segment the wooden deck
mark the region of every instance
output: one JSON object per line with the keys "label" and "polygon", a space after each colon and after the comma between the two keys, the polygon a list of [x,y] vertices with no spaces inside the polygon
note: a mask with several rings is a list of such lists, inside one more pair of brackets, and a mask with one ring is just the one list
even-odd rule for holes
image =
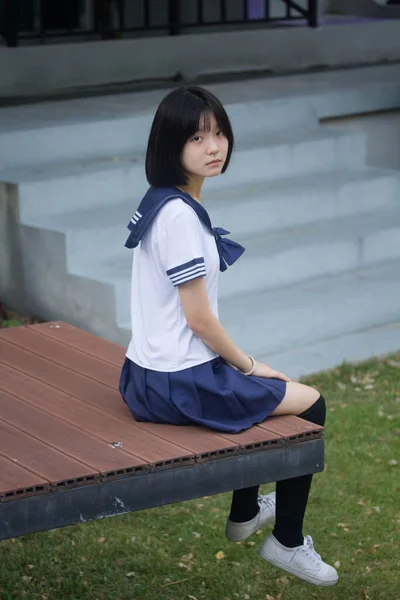
{"label": "wooden deck", "polygon": [[[82,517],[81,508],[67,520],[52,521],[42,526],[9,522],[26,514],[27,501],[43,497],[54,506],[54,497],[69,490],[77,492],[74,497],[83,499],[82,489],[97,490],[109,482],[129,480],[131,493],[133,482],[139,491],[145,479],[141,476],[163,472],[164,482],[180,479],[176,471],[187,473],[189,467],[219,463],[234,458],[255,456],[251,464],[257,465],[256,455],[272,454],[275,449],[301,446],[302,442],[318,440],[318,458],[310,457],[304,468],[310,472],[322,469],[322,428],[295,417],[276,417],[239,434],[221,434],[202,428],[136,422],[118,392],[119,373],[125,356],[125,349],[62,322],[55,322],[31,326],[0,330],[0,520],[8,519],[6,526],[0,533],[0,538],[57,526],[104,515]],[[249,481],[245,472],[250,462],[241,462],[243,469],[235,486],[246,486]],[[140,503],[124,509],[133,510],[151,506],[143,500],[142,490]],[[224,485],[215,487],[214,493],[228,489],[233,480],[228,477]],[[162,500],[155,501],[154,505],[180,499],[178,493]],[[33,501],[29,506],[38,508],[42,504]],[[184,497],[196,497],[195,490]],[[15,515],[11,509],[12,505],[19,508]],[[204,495],[214,488],[204,487]]]}

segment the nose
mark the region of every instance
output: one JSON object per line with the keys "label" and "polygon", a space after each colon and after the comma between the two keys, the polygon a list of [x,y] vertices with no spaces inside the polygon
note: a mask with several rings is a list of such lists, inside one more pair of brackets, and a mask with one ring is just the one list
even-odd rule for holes
{"label": "nose", "polygon": [[208,153],[210,154],[214,154],[218,152],[219,150],[219,146],[217,142],[216,138],[212,137],[208,146]]}

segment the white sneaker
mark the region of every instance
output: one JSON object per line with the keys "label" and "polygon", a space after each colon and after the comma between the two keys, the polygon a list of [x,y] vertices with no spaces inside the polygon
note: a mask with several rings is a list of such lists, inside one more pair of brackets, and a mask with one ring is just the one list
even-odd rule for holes
{"label": "white sneaker", "polygon": [[316,585],[323,586],[331,586],[336,584],[338,580],[338,575],[336,570],[331,566],[323,562],[320,555],[316,553],[311,536],[305,536],[303,545],[293,548],[289,548],[282,545],[271,532],[267,537],[262,544],[258,552],[261,557],[275,566],[280,568],[304,580]]}
{"label": "white sneaker", "polygon": [[243,541],[249,537],[258,529],[267,524],[274,523],[275,519],[275,506],[276,508],[275,491],[267,495],[258,494],[258,504],[260,509],[257,515],[249,521],[242,523],[238,523],[232,522],[228,517],[225,533],[226,537],[231,541],[236,542]]}

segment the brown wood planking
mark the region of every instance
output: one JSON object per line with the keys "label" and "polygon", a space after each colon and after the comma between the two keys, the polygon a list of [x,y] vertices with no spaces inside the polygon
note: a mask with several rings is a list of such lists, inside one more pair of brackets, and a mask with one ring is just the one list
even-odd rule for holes
{"label": "brown wood planking", "polygon": [[[102,346],[116,346],[119,350],[121,347],[101,339],[94,335],[74,327],[61,322],[57,322],[49,324],[41,324],[28,327],[43,332],[51,332],[51,337],[59,336],[68,337],[69,341],[79,339],[79,346],[73,346],[76,348],[94,352],[99,350]],[[308,422],[291,415],[279,417],[279,425],[277,430],[274,423],[276,417],[268,419],[259,425],[261,429],[269,431],[272,436],[266,439],[274,439],[283,435],[290,436],[321,429],[319,426],[312,425]],[[253,428],[234,436],[241,435],[243,440],[242,445],[253,442],[244,442],[249,432],[249,438],[256,437],[259,442],[258,436],[262,437],[262,433],[250,433]],[[86,374],[86,364],[81,362],[77,370],[82,374]],[[112,382],[107,382],[112,386]],[[48,326],[46,330],[44,325]],[[287,426],[287,431],[284,430]]]}
{"label": "brown wood planking", "polygon": [[[93,475],[94,470],[81,462],[73,459],[64,453],[29,435],[19,429],[0,419],[1,453],[8,458],[29,471],[35,476],[35,486],[43,480],[50,482],[55,482],[68,479]],[[0,477],[0,494],[7,490],[4,489],[3,473]]]}
{"label": "brown wood planking", "polygon": [[28,470],[1,455],[0,456],[0,471],[1,475],[0,494],[0,499],[8,493],[14,492],[28,487],[43,486],[47,489],[48,487],[48,481],[41,477],[32,473]]}
{"label": "brown wood planking", "polygon": [[120,418],[131,421],[131,416],[120,407],[123,402],[117,389],[112,388],[55,363],[50,363],[45,359],[29,352],[7,341],[0,339],[1,362],[19,371],[32,376],[68,394],[105,409],[113,414],[117,413]]}
{"label": "brown wood planking", "polygon": [[[53,418],[62,428],[69,427],[85,436],[86,441],[103,443],[106,448],[109,443],[122,441],[123,448],[110,449],[114,455],[137,459],[138,445],[142,450],[145,445],[156,453],[139,458],[148,465],[161,466],[170,459],[168,452],[173,448],[172,458],[178,461],[183,458],[201,460],[207,455],[227,455],[238,450],[247,452],[267,443],[294,443],[299,436],[322,433],[322,428],[296,417],[289,416],[268,419],[261,424],[238,434],[228,434],[199,427],[136,423],[117,390],[117,377],[125,356],[125,349],[61,322],[53,324],[43,324],[0,332],[1,359],[4,364],[0,364],[0,387],[14,395],[14,412],[18,407],[18,402],[46,418]],[[15,428],[21,429],[19,420]],[[124,468],[119,461],[118,469]],[[170,466],[179,466],[179,462]],[[57,445],[54,450],[60,451]]]}
{"label": "brown wood planking", "polygon": [[323,427],[293,415],[283,415],[285,416],[271,417],[262,423],[261,427],[270,431],[289,438],[292,437],[301,436],[313,433],[317,435],[318,432],[323,432]]}
{"label": "brown wood planking", "polygon": [[28,326],[31,329],[74,348],[87,353],[121,368],[125,359],[126,348],[120,345],[107,341],[102,338],[61,321],[39,324]]}
{"label": "brown wood planking", "polygon": [[[46,383],[56,387],[58,391],[65,389],[66,393],[82,400],[87,405],[91,405],[100,408],[106,412],[128,422],[132,425],[134,423],[140,428],[147,430],[147,424],[136,423],[117,390],[107,388],[101,389],[101,393],[88,393],[84,375],[66,369],[60,365],[54,364],[50,370],[46,359],[31,353],[17,346],[13,346],[8,352],[7,365],[18,368],[19,365],[24,364],[24,371]],[[161,434],[161,430],[157,435],[172,443],[186,447],[186,443],[181,443],[176,426],[167,426],[165,433]],[[219,445],[217,434],[210,431],[206,435],[213,440],[213,449],[227,447],[227,442],[221,438]],[[202,436],[193,439],[194,447],[188,449],[196,454],[205,451]],[[101,385],[91,380],[87,380],[97,386]],[[236,441],[234,444],[230,443],[229,447],[237,446]],[[182,436],[186,436],[186,431],[182,431]],[[196,432],[191,431],[191,435]],[[187,454],[182,451],[182,455]]]}
{"label": "brown wood planking", "polygon": [[[38,400],[44,402],[51,407],[53,403],[63,403],[71,401],[75,397],[31,375],[18,370],[6,364],[0,362],[0,388],[22,398],[33,396],[33,402],[43,391],[41,386],[45,386],[46,394],[45,398]],[[83,399],[79,399],[85,406],[92,407],[103,412],[104,415],[112,416],[126,422],[131,423],[133,419],[131,412],[117,390],[108,389],[107,397],[107,401],[103,407],[99,404],[96,397],[91,398],[91,403]]]}
{"label": "brown wood planking", "polygon": [[[40,440],[90,467],[93,472],[105,472],[144,464],[145,461],[119,448],[112,448],[102,441],[47,413],[42,411],[19,399],[4,392],[0,392],[0,410],[1,418],[8,423],[15,426],[24,431],[26,435],[21,435],[21,444],[26,443],[31,436]],[[59,480],[64,478],[61,471]]]}
{"label": "brown wood planking", "polygon": [[276,433],[262,428],[258,425],[257,425],[236,434],[230,433],[223,433],[222,435],[227,439],[236,441],[243,447],[247,445],[260,443],[264,442],[268,442],[270,443],[274,441],[282,440],[282,435]]}
{"label": "brown wood planking", "polygon": [[32,353],[40,356],[45,359],[82,374],[89,378],[93,379],[111,387],[117,390],[121,369],[109,363],[64,344],[27,327],[16,327],[13,336],[8,341]]}
{"label": "brown wood planking", "polygon": [[196,453],[196,443],[193,444],[194,448],[182,446],[179,432],[175,426],[169,426],[175,429],[175,436],[168,436],[173,443],[165,440],[154,431],[154,435],[138,428],[132,416],[130,422],[123,421],[85,402],[67,395],[31,377],[19,373],[5,366],[0,364],[0,387],[6,388],[10,393],[20,397],[29,404],[53,415],[104,441],[108,444],[115,442],[122,442],[122,448],[143,459],[146,464],[156,463],[163,459],[168,460],[182,456],[189,456]]}
{"label": "brown wood planking", "polygon": [[225,438],[224,436],[205,428],[194,426],[180,426],[165,424],[160,424],[145,422],[135,422],[137,427],[148,433],[156,435],[165,440],[174,441],[178,444],[184,447],[189,448],[197,455],[208,452],[231,449],[236,451],[240,448],[240,444],[234,440]]}
{"label": "brown wood planking", "polygon": [[23,487],[38,485],[46,485],[50,482],[44,477],[41,477],[34,473],[33,473],[21,465],[16,463],[11,459],[0,454],[1,489],[0,487],[2,493],[4,488],[8,492],[7,488],[16,490]]}

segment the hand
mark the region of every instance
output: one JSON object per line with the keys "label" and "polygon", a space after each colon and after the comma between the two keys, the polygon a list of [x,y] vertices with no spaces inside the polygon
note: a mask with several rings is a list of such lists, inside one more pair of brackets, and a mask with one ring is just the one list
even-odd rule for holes
{"label": "hand", "polygon": [[283,374],[273,369],[266,364],[261,362],[256,361],[256,368],[253,374],[255,376],[266,378],[275,378],[283,380],[289,383],[290,378]]}

